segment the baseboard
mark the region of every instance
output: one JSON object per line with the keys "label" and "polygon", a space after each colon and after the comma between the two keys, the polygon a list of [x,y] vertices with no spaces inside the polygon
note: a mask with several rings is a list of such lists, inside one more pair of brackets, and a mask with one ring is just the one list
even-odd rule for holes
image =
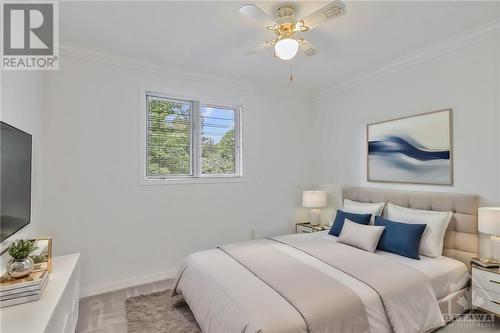
{"label": "baseboard", "polygon": [[175,278],[177,273],[179,269],[175,268],[169,270],[152,274],[135,277],[111,282],[88,288],[80,291],[80,298],[83,298],[119,290],[155,282],[162,280],[168,279]]}

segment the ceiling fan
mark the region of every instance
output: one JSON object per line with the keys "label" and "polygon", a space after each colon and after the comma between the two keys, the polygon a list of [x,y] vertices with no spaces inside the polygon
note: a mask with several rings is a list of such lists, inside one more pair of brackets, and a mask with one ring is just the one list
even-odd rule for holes
{"label": "ceiling fan", "polygon": [[274,47],[275,56],[283,60],[289,60],[295,57],[299,48],[308,56],[314,56],[317,52],[317,48],[303,38],[296,35],[296,33],[302,33],[310,30],[327,21],[343,15],[346,11],[345,5],[341,1],[337,0],[330,3],[306,17],[299,20],[295,16],[295,8],[290,5],[283,6],[277,9],[276,14],[277,20],[272,18],[255,5],[250,4],[240,7],[239,11],[244,15],[254,20],[276,34],[276,38],[265,42],[248,51],[247,54],[254,54],[263,50],[269,47]]}

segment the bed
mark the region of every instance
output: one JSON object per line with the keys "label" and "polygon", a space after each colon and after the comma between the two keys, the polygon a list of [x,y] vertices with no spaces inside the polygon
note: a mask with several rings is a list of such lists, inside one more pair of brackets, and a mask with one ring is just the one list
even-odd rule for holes
{"label": "bed", "polygon": [[382,251],[371,253],[337,242],[337,238],[326,231],[309,234],[287,235],[261,240],[225,245],[218,248],[194,253],[187,258],[179,273],[173,292],[184,296],[203,332],[428,332],[443,326],[445,322],[469,308],[465,297],[469,282],[468,273],[470,258],[478,254],[477,210],[478,196],[459,194],[399,191],[350,187],[343,190],[343,197],[360,202],[385,202],[411,208],[441,211],[451,211],[453,215],[445,235],[443,255],[436,258],[422,257],[419,261]]}

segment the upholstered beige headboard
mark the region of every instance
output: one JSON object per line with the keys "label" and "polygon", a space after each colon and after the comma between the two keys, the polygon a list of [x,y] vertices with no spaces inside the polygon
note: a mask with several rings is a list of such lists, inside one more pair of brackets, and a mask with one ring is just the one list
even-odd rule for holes
{"label": "upholstered beige headboard", "polygon": [[361,202],[379,202],[392,203],[400,206],[418,209],[441,211],[453,211],[453,216],[445,235],[443,255],[456,259],[463,262],[469,267],[471,257],[478,255],[479,248],[478,224],[477,219],[479,200],[478,196],[472,195],[450,193],[422,192],[391,190],[355,187],[343,188],[343,198]]}

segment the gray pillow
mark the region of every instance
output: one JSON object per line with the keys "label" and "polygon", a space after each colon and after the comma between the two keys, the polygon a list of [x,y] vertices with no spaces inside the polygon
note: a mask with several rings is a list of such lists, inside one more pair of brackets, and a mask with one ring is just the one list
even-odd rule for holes
{"label": "gray pillow", "polygon": [[343,227],[338,239],[339,242],[356,247],[369,252],[374,252],[378,244],[380,238],[385,228],[384,226],[379,226],[363,225],[353,222],[348,219],[345,219]]}

